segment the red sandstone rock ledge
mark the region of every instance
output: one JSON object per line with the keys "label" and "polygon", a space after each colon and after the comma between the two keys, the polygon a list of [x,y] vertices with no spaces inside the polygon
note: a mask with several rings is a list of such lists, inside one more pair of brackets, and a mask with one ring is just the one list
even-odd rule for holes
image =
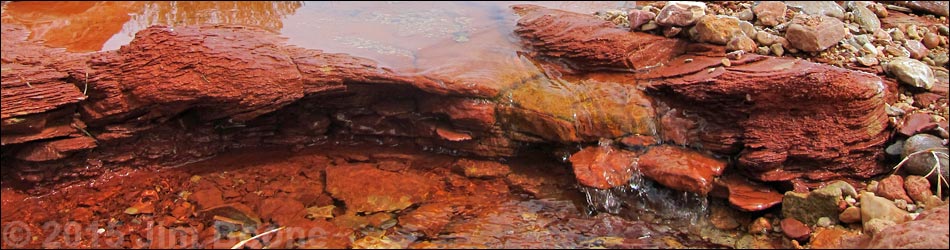
{"label": "red sandstone rock ledge", "polygon": [[[447,148],[484,156],[512,156],[524,142],[579,143],[605,138],[638,138],[650,145],[659,137],[686,146],[701,147],[723,155],[739,155],[739,168],[759,181],[820,181],[841,178],[865,178],[883,171],[878,160],[884,138],[883,88],[879,78],[870,75],[797,60],[748,55],[729,59],[729,67],[723,67],[723,48],[620,30],[592,16],[522,5],[515,9],[524,16],[516,30],[536,58],[559,59],[578,70],[635,70],[631,76],[674,109],[656,107],[634,84],[599,80],[572,81],[546,78],[538,71],[523,72],[504,84],[459,84],[435,76],[403,75],[383,69],[367,59],[288,46],[276,35],[253,28],[218,26],[168,28],[157,26],[141,31],[132,43],[116,51],[74,54],[25,42],[26,33],[14,25],[3,27],[3,70],[3,165],[14,173],[4,175],[31,183],[60,181],[83,176],[95,176],[114,166],[166,166],[196,161],[233,148],[273,145],[304,145],[318,143],[329,136],[369,136],[391,141],[410,141],[423,146]],[[685,174],[664,183],[672,188],[702,193],[710,192],[714,177],[722,173],[720,164],[703,164],[711,169],[691,169],[701,175]],[[588,185],[615,186],[615,181],[581,180]],[[557,92],[545,87],[555,84],[571,91]],[[702,181],[677,187],[684,180]],[[669,174],[659,170],[652,178]],[[657,112],[662,126],[655,125]],[[571,95],[582,92],[584,99]]]}
{"label": "red sandstone rock ledge", "polygon": [[590,70],[619,67],[639,71],[637,78],[648,87],[648,92],[666,102],[672,107],[697,115],[698,131],[684,143],[727,155],[738,154],[738,168],[758,181],[821,181],[845,178],[866,178],[882,173],[882,146],[887,138],[884,105],[885,88],[880,78],[873,75],[800,60],[752,55],[725,55],[723,47],[704,44],[688,44],[684,41],[622,30],[610,23],[592,16],[527,5],[513,7],[521,15],[516,32],[537,57],[562,61],[575,69]]}

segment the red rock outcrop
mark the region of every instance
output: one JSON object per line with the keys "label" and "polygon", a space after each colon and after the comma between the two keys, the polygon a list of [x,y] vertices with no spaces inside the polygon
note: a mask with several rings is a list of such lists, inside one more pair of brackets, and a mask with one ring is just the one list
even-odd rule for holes
{"label": "red rock outcrop", "polygon": [[511,156],[517,147],[495,120],[496,103],[485,100],[478,88],[446,88],[437,81],[421,75],[404,76],[376,66],[374,61],[342,54],[333,54],[286,45],[280,37],[261,29],[229,26],[150,27],[138,33],[133,42],[115,51],[79,54],[26,42],[27,33],[19,26],[5,24],[3,29],[2,136],[4,159],[5,176],[28,182],[55,181],[84,176],[95,176],[117,164],[129,166],[171,166],[196,161],[233,148],[279,145],[305,145],[318,143],[335,134],[347,139],[365,135],[372,141],[400,141],[460,150],[485,156]]}
{"label": "red rock outcrop", "polygon": [[512,7],[522,16],[515,31],[535,55],[563,59],[574,68],[585,69],[642,69],[668,62],[673,57],[684,52],[686,41],[639,33],[632,33],[626,30],[617,29],[613,23],[599,19],[589,15],[545,8],[533,5],[517,5]]}
{"label": "red rock outcrop", "polygon": [[753,55],[731,56],[731,66],[725,67],[721,62],[726,56],[722,47],[707,45],[684,46],[680,40],[661,38],[653,35],[624,31],[592,16],[547,9],[535,6],[515,6],[522,16],[517,31],[527,46],[535,50],[539,56],[566,61],[571,65],[588,65],[583,69],[597,69],[605,67],[625,67],[632,70],[640,70],[646,65],[663,65],[635,74],[641,83],[647,86],[648,93],[668,102],[670,107],[696,114],[701,125],[698,141],[691,141],[717,153],[739,155],[738,166],[758,181],[825,180],[840,178],[866,178],[885,171],[878,160],[882,157],[882,146],[887,138],[885,131],[887,117],[884,111],[885,88],[881,79],[873,75],[795,59],[768,57]]}

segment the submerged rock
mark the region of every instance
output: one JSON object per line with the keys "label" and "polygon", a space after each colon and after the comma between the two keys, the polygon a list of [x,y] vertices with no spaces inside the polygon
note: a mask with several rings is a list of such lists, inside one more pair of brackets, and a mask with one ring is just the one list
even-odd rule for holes
{"label": "submerged rock", "polygon": [[796,240],[800,241],[804,241],[808,239],[812,231],[808,226],[797,220],[793,218],[784,218],[780,223],[782,231],[786,237]]}
{"label": "submerged rock", "polygon": [[361,164],[349,166],[331,166],[326,168],[326,191],[335,198],[343,201],[346,205],[347,211],[358,212],[376,212],[402,210],[414,204],[427,200],[433,191],[429,186],[431,182],[417,175],[391,172],[380,170],[368,164]]}
{"label": "submerged rock", "polygon": [[479,178],[492,178],[503,177],[511,172],[509,166],[493,161],[478,161],[466,159],[460,159],[453,165],[461,170],[466,177]]}

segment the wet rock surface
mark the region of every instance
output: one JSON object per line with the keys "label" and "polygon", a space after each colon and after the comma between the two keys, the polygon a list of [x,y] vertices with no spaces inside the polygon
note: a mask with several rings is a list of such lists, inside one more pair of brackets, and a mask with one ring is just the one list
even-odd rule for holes
{"label": "wet rock surface", "polygon": [[591,187],[602,189],[606,189],[626,185],[629,181],[634,172],[638,170],[635,161],[637,155],[633,152],[607,146],[591,146],[585,148],[571,156],[569,160],[572,164],[576,178],[580,184]]}
{"label": "wet rock surface", "polygon": [[[648,91],[664,100],[688,102],[691,106],[681,108],[698,113],[706,122],[707,137],[703,139],[705,148],[722,153],[737,152],[735,141],[745,141],[745,149],[739,159],[740,166],[752,173],[756,180],[775,181],[805,178],[824,180],[843,174],[868,177],[883,172],[882,168],[874,160],[881,155],[880,149],[885,139],[884,124],[886,116],[880,107],[884,94],[880,78],[826,66],[788,59],[751,56],[745,56],[730,67],[716,68],[724,55],[716,53],[716,49],[706,49],[711,52],[695,52],[668,61],[666,66],[653,69],[637,78],[651,82]],[[558,19],[543,19],[560,12],[541,8],[522,7],[525,17],[520,20],[518,34],[539,51],[565,50],[564,41],[595,37],[599,41],[606,41],[615,44],[630,44],[630,39],[645,42],[660,39],[649,35],[637,34],[616,38],[608,25],[599,25],[588,16],[565,14]],[[810,161],[825,162],[820,166],[797,166],[811,172],[805,177],[803,172],[784,171],[782,164],[787,161],[803,162]],[[842,107],[835,111],[837,120],[821,114],[830,111],[817,105],[812,107],[804,103],[816,100],[833,102]],[[564,52],[542,54],[556,57],[576,63],[590,63],[591,57],[562,56]],[[599,50],[599,46],[588,43],[572,43],[572,49],[579,52]],[[851,148],[849,156],[824,153],[819,148]],[[822,85],[814,88],[801,86],[799,81],[784,83],[781,79],[812,79],[806,82]],[[813,127],[836,127],[825,131],[813,131],[793,124],[809,124]],[[779,108],[784,101],[794,102],[798,108],[791,110]],[[564,32],[565,27],[577,28],[587,25],[584,33]],[[652,49],[654,55],[663,55],[676,49]],[[650,46],[615,46],[632,49],[631,53]],[[820,143],[810,139],[815,132],[822,134]],[[619,58],[600,61],[615,65]],[[811,96],[798,101],[794,96]],[[590,33],[589,30],[604,30],[598,33]],[[784,135],[782,140],[777,138],[778,133]],[[744,129],[734,128],[737,123]],[[668,58],[666,55],[652,58]],[[612,53],[598,53],[605,56]],[[676,45],[671,41],[667,46]],[[642,68],[635,65],[631,69]]]}
{"label": "wet rock surface", "polygon": [[[754,183],[739,175],[735,174],[731,174],[717,179],[714,185],[714,189],[723,189],[726,193],[724,198],[727,198],[730,204],[743,211],[751,212],[764,210],[781,203],[783,198],[783,195],[770,187],[760,183]],[[713,196],[721,195],[713,191]]]}
{"label": "wet rock surface", "polygon": [[725,169],[726,165],[724,161],[697,152],[674,146],[663,145],[651,148],[639,158],[638,164],[639,168],[646,177],[652,179],[665,186],[672,189],[691,192],[705,195],[711,191],[713,186],[713,178],[720,176]]}

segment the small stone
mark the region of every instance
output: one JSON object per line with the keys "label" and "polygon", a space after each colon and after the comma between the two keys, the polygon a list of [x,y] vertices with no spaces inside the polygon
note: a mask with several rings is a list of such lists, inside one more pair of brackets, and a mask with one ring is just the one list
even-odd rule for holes
{"label": "small stone", "polygon": [[879,182],[877,181],[872,181],[874,180],[870,181],[866,187],[866,190],[873,193],[873,192],[877,192],[879,186]]}
{"label": "small stone", "polygon": [[752,10],[750,9],[743,9],[743,10],[737,13],[736,16],[739,19],[745,21],[750,21],[754,19],[754,15]]}
{"label": "small stone", "polygon": [[919,41],[915,40],[909,40],[904,43],[904,46],[910,54],[911,58],[920,60],[929,54],[929,50]]}
{"label": "small stone", "polygon": [[778,37],[767,32],[758,32],[755,37],[756,41],[761,45],[767,45],[765,46],[771,45],[775,42]]}
{"label": "small stone", "polygon": [[863,224],[864,232],[868,234],[873,235],[885,229],[886,228],[897,224],[896,222],[888,220],[875,218],[868,221]]}
{"label": "small stone", "polygon": [[893,202],[885,198],[876,196],[872,193],[864,192],[861,197],[861,204],[860,208],[861,212],[861,218],[866,231],[868,228],[868,223],[876,219],[888,221],[895,223],[900,223],[909,220],[908,213],[902,209],[898,208]]}
{"label": "small stone", "polygon": [[839,213],[838,219],[843,223],[849,224],[852,223],[856,223],[861,221],[861,216],[860,209],[857,207],[852,206],[847,208],[840,214]]}
{"label": "small stone", "polygon": [[781,44],[777,43],[775,43],[771,45],[770,46],[772,53],[779,57],[783,55],[784,53],[784,49]]}
{"label": "small stone", "polygon": [[[948,170],[948,159],[946,156],[947,148],[943,144],[941,138],[930,134],[917,134],[912,136],[905,141],[903,151],[901,155],[902,158],[910,157],[902,168],[909,173],[913,175],[925,176],[931,173],[929,180],[934,183],[937,179],[938,174],[931,174],[934,165],[938,164],[939,159],[940,172],[939,175],[942,175],[944,179],[950,179],[950,170]],[[919,153],[911,156],[913,153],[933,148],[937,148],[937,152],[944,152],[944,154],[937,154],[936,159],[932,153]]]}
{"label": "small stone", "polygon": [[928,32],[930,33],[925,34],[922,41],[923,41],[923,45],[927,48],[932,49],[938,48],[940,44],[940,37],[936,34],[932,32]]}
{"label": "small stone", "polygon": [[820,227],[828,227],[832,225],[832,220],[827,217],[822,217],[818,219],[817,224]]}
{"label": "small stone", "polygon": [[642,31],[650,31],[655,29],[659,27],[654,21],[651,21],[645,24],[644,24],[640,27]]}
{"label": "small stone", "polygon": [[879,62],[875,57],[868,55],[867,55],[856,58],[857,63],[860,65],[868,67],[873,66],[878,64]]}
{"label": "small stone", "polygon": [[845,14],[844,9],[839,5],[833,1],[784,1],[789,6],[796,7],[806,14],[813,16],[824,16],[833,17],[839,19],[844,18]]}
{"label": "small stone", "polygon": [[905,41],[905,36],[903,32],[901,30],[897,29],[891,29],[890,31],[890,35],[893,41],[895,41],[900,42]]}
{"label": "small stone", "polygon": [[906,193],[904,189],[904,183],[903,178],[899,175],[891,175],[881,180],[878,189],[875,193],[879,196],[892,200],[910,200],[910,197]]}
{"label": "small stone", "polygon": [[756,31],[755,26],[751,23],[747,21],[740,21],[739,24],[740,29],[746,36],[750,38],[754,38],[758,32]]}
{"label": "small stone", "polygon": [[853,36],[854,40],[859,44],[857,45],[863,46],[870,43],[870,41],[868,37],[868,35],[855,35],[857,36]]}
{"label": "small stone", "polygon": [[706,6],[705,3],[700,2],[680,1],[669,1],[660,11],[655,20],[658,25],[667,26],[688,26],[693,24],[701,17],[705,15]]}
{"label": "small stone", "polygon": [[906,209],[908,204],[906,200],[900,199],[895,199],[894,202],[895,206],[901,209],[907,210]]}
{"label": "small stone", "polygon": [[641,10],[633,9],[627,14],[629,24],[631,30],[638,30],[642,26],[655,18],[656,14],[646,10]]}
{"label": "small stone", "polygon": [[878,3],[874,3],[867,6],[870,10],[876,14],[878,18],[886,18],[889,14],[886,8],[883,4]]}
{"label": "small stone", "polygon": [[921,176],[914,175],[910,175],[906,177],[904,184],[905,188],[908,195],[913,201],[921,203],[925,202],[929,197],[933,195],[930,188],[931,186],[930,182],[925,178]]}
{"label": "small stone", "polygon": [[801,222],[793,218],[784,218],[780,223],[782,230],[786,237],[796,240],[803,241],[807,240],[811,234],[811,230],[808,226]]}
{"label": "small stone", "polygon": [[749,233],[754,234],[766,234],[772,228],[771,224],[768,219],[763,217],[760,217],[756,219],[749,225]]}
{"label": "small stone", "polygon": [[888,55],[895,57],[908,57],[910,56],[910,52],[906,50],[903,46],[895,45],[886,45],[884,49],[884,52]]}
{"label": "small stone", "polygon": [[[932,56],[927,58],[933,58],[933,60],[935,65],[940,66],[947,66],[950,61],[950,56],[946,53],[935,53],[930,55]],[[945,71],[938,71],[934,73],[936,74],[940,72],[947,72]],[[939,79],[949,79],[945,77],[941,77],[943,78],[936,78]]]}
{"label": "small stone", "polygon": [[935,81],[934,75],[929,66],[917,60],[904,57],[899,57],[891,60],[886,67],[887,71],[893,75],[902,83],[917,87],[923,88],[928,90],[932,88]]}
{"label": "small stone", "polygon": [[681,27],[670,26],[668,27],[664,27],[663,30],[663,35],[668,38],[671,38],[679,34],[682,29]]}
{"label": "small stone", "polygon": [[828,196],[844,196],[857,197],[858,194],[855,188],[850,184],[844,181],[835,181],[824,186],[812,192],[815,193],[820,194]]}
{"label": "small stone", "polygon": [[730,60],[726,58],[722,58],[721,61],[722,65],[725,67],[730,67],[731,65],[731,64]]}
{"label": "small stone", "polygon": [[939,33],[945,36],[950,36],[950,27],[947,26],[942,24],[938,24],[937,27],[938,27],[938,31]]}
{"label": "small stone", "polygon": [[881,28],[881,22],[878,18],[876,14],[869,9],[864,5],[860,4],[856,4],[857,2],[853,1],[849,4],[851,8],[854,15],[854,22],[858,24],[862,29],[868,33],[872,33],[877,30]]}
{"label": "small stone", "polygon": [[[726,51],[740,51],[751,52],[755,51],[756,46],[755,42],[751,39],[745,36],[737,36],[732,39],[726,44]],[[766,46],[766,54],[768,48]]]}
{"label": "small stone", "polygon": [[755,15],[759,23],[765,26],[773,26],[785,22],[785,14],[787,7],[785,3],[778,1],[762,1],[757,4],[753,9]]}
{"label": "small stone", "polygon": [[905,31],[907,35],[908,38],[912,39],[917,40],[921,39],[921,36],[919,32],[918,31],[917,26],[912,24],[907,26]]}
{"label": "small stone", "polygon": [[699,19],[696,23],[695,27],[699,41],[702,42],[724,45],[734,38],[738,36],[739,33],[743,32],[739,26],[739,19],[734,17],[718,15],[707,15]]}
{"label": "small stone", "polygon": [[727,206],[712,206],[710,216],[710,221],[716,229],[725,230],[732,230],[738,228],[740,225],[735,216],[739,212],[733,210]]}
{"label": "small stone", "polygon": [[[892,144],[885,148],[885,152],[889,155],[895,156],[899,156],[902,153],[904,140],[897,140]],[[893,110],[891,109],[900,110],[892,107],[893,106],[888,105],[885,110]],[[896,115],[903,115],[903,111],[900,111],[899,114],[893,114]],[[888,115],[891,116],[890,112]]]}
{"label": "small stone", "polygon": [[824,50],[831,46],[836,44],[843,39],[848,32],[842,28],[842,24],[839,20],[832,18],[808,17],[804,15],[800,15],[793,19],[786,32],[785,38],[788,39],[791,46],[804,51],[811,52],[816,52]]}
{"label": "small stone", "polygon": [[[929,112],[914,112],[904,117],[898,127],[898,132],[904,135],[911,136],[921,132],[933,129],[938,126],[938,125]],[[903,103],[902,108],[911,104],[915,103],[914,99],[907,98]],[[916,109],[910,106],[908,111]]]}

